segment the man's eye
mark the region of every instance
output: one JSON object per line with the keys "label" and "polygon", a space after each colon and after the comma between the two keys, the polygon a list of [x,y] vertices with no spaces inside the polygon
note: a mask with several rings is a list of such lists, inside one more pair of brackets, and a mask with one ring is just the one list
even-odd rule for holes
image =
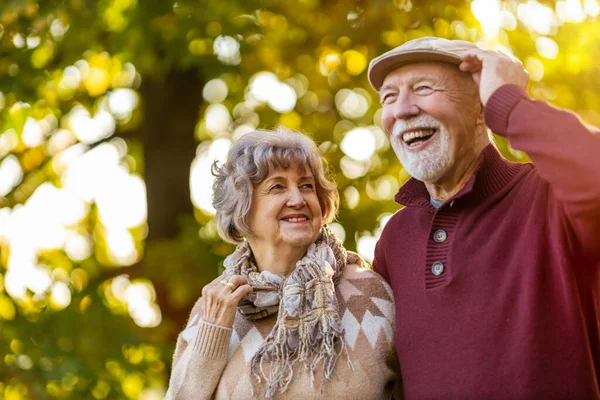
{"label": "man's eye", "polygon": [[396,95],[395,93],[385,93],[381,98],[381,103],[383,104],[387,104],[391,102],[392,102]]}
{"label": "man's eye", "polygon": [[415,88],[415,92],[417,92],[421,94],[424,94],[432,92],[433,90],[432,88],[426,85],[420,85]]}

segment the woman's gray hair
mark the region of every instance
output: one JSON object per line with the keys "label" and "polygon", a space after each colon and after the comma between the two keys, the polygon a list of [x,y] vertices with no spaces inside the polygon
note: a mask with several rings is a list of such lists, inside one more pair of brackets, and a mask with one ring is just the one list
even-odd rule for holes
{"label": "woman's gray hair", "polygon": [[220,165],[215,161],[211,170],[216,179],[213,185],[213,205],[216,210],[217,225],[219,234],[223,240],[236,244],[252,234],[248,224],[248,220],[252,202],[253,187],[266,178],[273,169],[286,169],[296,164],[302,168],[309,168],[314,177],[316,193],[320,204],[324,224],[330,223],[335,217],[339,204],[339,196],[336,184],[327,178],[323,160],[314,141],[305,135],[286,128],[281,127],[274,131],[264,130],[253,131],[242,136],[233,144],[228,153],[226,162]]}

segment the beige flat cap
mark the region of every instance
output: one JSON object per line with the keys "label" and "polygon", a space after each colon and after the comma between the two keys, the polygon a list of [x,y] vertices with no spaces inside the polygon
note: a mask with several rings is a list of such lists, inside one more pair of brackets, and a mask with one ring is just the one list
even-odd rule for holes
{"label": "beige flat cap", "polygon": [[380,89],[386,75],[395,69],[404,65],[419,62],[437,61],[453,63],[457,65],[461,63],[460,56],[463,52],[478,47],[474,44],[470,42],[459,40],[450,40],[442,38],[432,37],[421,37],[407,42],[371,60],[368,71],[368,79],[373,88],[377,91]]}

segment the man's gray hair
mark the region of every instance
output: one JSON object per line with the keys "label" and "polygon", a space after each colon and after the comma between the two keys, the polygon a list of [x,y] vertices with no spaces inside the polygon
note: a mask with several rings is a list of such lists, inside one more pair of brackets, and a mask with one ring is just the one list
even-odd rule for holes
{"label": "man's gray hair", "polygon": [[228,153],[226,162],[220,165],[215,161],[211,170],[216,179],[213,185],[213,205],[216,210],[217,225],[219,234],[223,240],[236,244],[241,242],[246,237],[252,235],[248,222],[254,186],[264,180],[275,169],[285,169],[297,166],[304,170],[308,168],[314,176],[316,193],[320,204],[324,224],[330,223],[335,217],[339,204],[339,196],[336,184],[327,178],[323,159],[314,141],[305,135],[280,126],[275,131],[263,130],[253,131],[242,136],[233,144]]}

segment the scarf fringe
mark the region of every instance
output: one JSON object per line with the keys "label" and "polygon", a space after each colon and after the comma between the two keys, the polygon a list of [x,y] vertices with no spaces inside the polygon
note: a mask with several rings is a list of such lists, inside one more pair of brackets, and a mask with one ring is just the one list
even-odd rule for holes
{"label": "scarf fringe", "polygon": [[[251,373],[258,383],[266,386],[264,395],[268,400],[286,391],[294,377],[294,366],[301,365],[308,371],[313,388],[315,383],[315,374],[318,368],[322,366],[322,376],[320,388],[322,394],[327,381],[332,377],[337,360],[342,353],[346,355],[349,366],[353,369],[344,338],[344,330],[339,317],[335,288],[341,277],[347,263],[362,263],[362,259],[356,254],[346,251],[342,244],[333,234],[328,227],[324,227],[317,241],[310,246],[306,256],[299,260],[292,274],[286,279],[267,273],[258,273],[257,267],[252,263],[251,250],[247,242],[242,243],[225,261],[226,275],[239,274],[246,276],[254,290],[239,303],[240,312],[248,319],[259,319],[277,313],[277,321],[267,338],[251,359]],[[280,304],[257,305],[259,296],[277,293]]]}

